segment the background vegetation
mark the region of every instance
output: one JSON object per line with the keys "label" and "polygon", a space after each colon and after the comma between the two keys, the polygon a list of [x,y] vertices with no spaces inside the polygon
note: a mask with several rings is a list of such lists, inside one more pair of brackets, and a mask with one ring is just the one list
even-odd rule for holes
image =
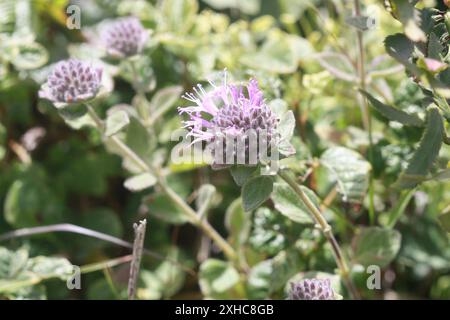
{"label": "background vegetation", "polygon": [[[233,79],[241,82],[256,77],[273,109],[292,110],[296,118],[292,142],[297,154],[283,161],[316,196],[318,202],[351,264],[351,276],[361,296],[368,299],[450,298],[450,250],[448,233],[450,229],[449,148],[445,130],[450,119],[449,95],[449,12],[443,1],[382,1],[260,0],[233,1],[211,0],[166,0],[162,1],[86,0],[80,1],[0,0],[0,235],[12,230],[67,222],[133,242],[133,222],[148,218],[145,247],[159,256],[144,256],[137,293],[137,299],[264,298],[285,299],[289,281],[314,274],[333,278],[335,289],[346,299],[349,295],[341,285],[331,249],[289,187],[277,181],[261,207],[244,211],[241,196],[249,200],[227,170],[215,171],[206,166],[178,165],[170,162],[170,153],[176,142],[170,141],[171,133],[181,126],[181,119],[175,107],[187,104],[179,96],[196,84],[226,68]],[[11,239],[0,242],[0,297],[8,299],[24,298],[55,299],[125,299],[130,250],[98,239],[70,233],[50,233]],[[129,181],[133,167],[103,145],[102,136],[74,111],[62,113],[47,102],[38,99],[37,93],[53,63],[70,56],[101,63],[111,93],[96,102],[95,109],[104,118],[116,107],[142,109],[149,113],[144,126],[135,116],[118,134],[139,156],[162,168],[169,185],[195,210],[203,212],[212,226],[222,234],[241,257],[240,267],[233,266],[200,230],[187,223],[186,218],[158,186],[143,186]],[[138,59],[139,91],[134,91],[128,64],[107,59],[104,51],[96,42],[96,26],[108,19],[135,14],[152,34],[143,55]],[[65,280],[72,271],[72,264],[82,266],[82,290],[67,290]],[[68,4],[81,6],[81,30],[66,28]],[[368,290],[366,266],[381,266],[381,290]]]}

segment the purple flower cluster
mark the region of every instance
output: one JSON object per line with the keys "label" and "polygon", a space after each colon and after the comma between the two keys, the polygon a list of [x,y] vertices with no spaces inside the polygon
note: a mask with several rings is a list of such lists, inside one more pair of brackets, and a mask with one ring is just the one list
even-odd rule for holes
{"label": "purple flower cluster", "polygon": [[108,25],[103,32],[103,38],[108,54],[118,57],[129,57],[141,53],[149,34],[136,17],[127,17],[118,19]]}
{"label": "purple flower cluster", "polygon": [[[212,90],[207,92],[200,84],[194,89],[195,93],[187,93],[182,97],[195,104],[194,105],[179,108],[180,114],[186,113],[190,118],[183,123],[189,131],[188,135],[194,138],[193,142],[204,141],[208,143],[222,143],[225,138],[232,138],[237,144],[231,149],[233,162],[239,156],[244,156],[245,164],[251,164],[249,150],[255,150],[259,156],[259,148],[263,145],[269,150],[271,141],[277,137],[276,129],[279,120],[266,103],[256,80],[251,79],[246,86],[247,95],[245,94],[243,86],[238,86],[227,84],[226,73],[222,85],[218,86],[212,83]],[[225,163],[225,159],[230,152],[226,145],[222,154],[223,159],[214,158],[214,164],[218,168],[223,167],[216,165]],[[235,147],[242,145],[244,152]],[[259,160],[257,155],[255,162]],[[253,140],[254,146],[250,145]]]}
{"label": "purple flower cluster", "polygon": [[44,84],[39,92],[39,96],[55,103],[75,103],[85,101],[95,97],[101,85],[102,69],[92,67],[89,63],[74,59],[69,59],[58,63],[50,74],[45,85]]}
{"label": "purple flower cluster", "polygon": [[291,289],[289,293],[289,300],[335,300],[335,294],[331,286],[330,279],[304,279],[296,283],[292,282],[291,285]]}

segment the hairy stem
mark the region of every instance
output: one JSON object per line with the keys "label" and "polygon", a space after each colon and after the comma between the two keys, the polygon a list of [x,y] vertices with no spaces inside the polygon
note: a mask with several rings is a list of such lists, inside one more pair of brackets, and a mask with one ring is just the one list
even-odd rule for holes
{"label": "hairy stem", "polygon": [[[366,83],[365,60],[365,53],[363,39],[363,30],[357,30],[358,56],[358,70],[360,86],[363,90],[366,90]],[[372,123],[371,114],[366,97],[361,95],[362,103],[363,103],[362,107],[363,121],[365,129],[368,133],[369,145],[369,160],[373,166],[373,148],[372,127]],[[374,197],[374,185],[373,174],[371,174],[369,184],[369,219],[371,224],[374,224],[375,220]],[[361,17],[361,8],[359,0],[354,0],[355,17]]]}
{"label": "hairy stem", "polygon": [[145,219],[134,225],[135,238],[133,246],[133,258],[131,262],[129,279],[128,286],[128,300],[134,300],[136,295],[136,291],[138,278],[142,256],[145,236],[146,226],[147,223]]}
{"label": "hairy stem", "polygon": [[[211,238],[230,260],[235,261],[237,258],[236,252],[228,243],[209,223],[206,219],[202,219],[167,183],[165,179],[157,169],[152,167],[143,160],[132,150],[128,146],[115,136],[113,136],[108,138],[123,154],[125,156],[132,160],[140,169],[153,175],[157,178],[157,183],[168,197],[182,210],[192,224],[200,228],[205,234]],[[87,105],[89,113],[93,118],[96,123],[99,130],[103,131],[103,123],[95,120],[99,118],[94,109],[89,105]]]}
{"label": "hairy stem", "polygon": [[359,299],[359,294],[354,285],[350,276],[350,272],[345,258],[339,245],[332,232],[332,229],[320,211],[304,192],[292,177],[285,171],[282,170],[277,173],[295,192],[306,206],[307,206],[315,221],[327,240],[330,244],[338,267],[342,278],[350,294],[353,299]]}

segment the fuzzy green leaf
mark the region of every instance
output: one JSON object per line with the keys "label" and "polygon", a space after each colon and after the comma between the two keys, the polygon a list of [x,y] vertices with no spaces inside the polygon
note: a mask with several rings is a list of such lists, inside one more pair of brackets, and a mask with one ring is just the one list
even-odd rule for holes
{"label": "fuzzy green leaf", "polygon": [[129,124],[130,121],[127,112],[126,112],[122,110],[116,110],[118,111],[114,112],[107,117],[106,122],[106,126],[105,135],[109,137],[119,132],[120,131]]}
{"label": "fuzzy green leaf", "polygon": [[415,115],[407,113],[401,110],[395,108],[391,106],[385,104],[381,102],[375,98],[370,94],[364,90],[360,90],[361,93],[366,96],[369,101],[371,106],[391,121],[396,121],[405,125],[411,126],[422,127],[424,124],[422,120]]}
{"label": "fuzzy green leaf", "polygon": [[332,147],[322,154],[321,158],[321,162],[325,167],[329,169],[332,174],[337,181],[338,187],[338,191],[343,197],[344,201],[360,203],[363,199],[367,191],[368,187],[369,176],[371,168],[370,164],[358,153],[352,150],[342,147]]}
{"label": "fuzzy green leaf", "polygon": [[257,167],[253,166],[253,167],[249,166],[237,165],[239,166],[234,166],[230,168],[230,172],[235,182],[238,186],[240,186],[244,185],[247,181],[253,174],[256,170]]}
{"label": "fuzzy green leaf", "polygon": [[216,259],[208,259],[200,265],[199,280],[199,284],[201,289],[203,293],[206,297],[215,297],[219,296],[234,287],[238,283],[239,279],[239,274],[235,268],[227,262]]}
{"label": "fuzzy green leaf", "polygon": [[444,132],[443,120],[441,115],[436,107],[430,107],[428,111],[426,128],[418,147],[406,170],[402,173],[396,183],[399,188],[412,188],[427,178],[427,175],[433,163],[437,157],[442,144],[442,140]]}
{"label": "fuzzy green leaf", "polygon": [[148,173],[144,173],[128,178],[124,183],[124,185],[128,190],[136,192],[136,191],[140,191],[148,188],[154,185],[157,181],[157,180],[152,174]]}
{"label": "fuzzy green leaf", "polygon": [[400,248],[401,240],[401,235],[397,230],[389,229],[385,229],[378,227],[371,227],[367,228],[363,228],[359,234],[356,237],[354,241],[354,260],[359,263],[365,266],[372,265],[377,265],[382,268],[388,265],[396,256]]}
{"label": "fuzzy green leaf", "polygon": [[[307,224],[314,223],[310,215],[309,210],[303,202],[299,199],[298,195],[294,192],[290,186],[283,182],[279,182],[274,184],[274,191],[271,198],[274,203],[276,209],[283,215],[295,222],[303,224]],[[318,207],[320,203],[319,199],[317,197],[313,191],[304,186],[300,186],[313,203]]]}
{"label": "fuzzy green leaf", "polygon": [[250,211],[255,209],[267,200],[272,192],[273,188],[273,179],[268,176],[258,176],[247,181],[244,185],[242,189],[242,193],[243,205],[245,211]]}

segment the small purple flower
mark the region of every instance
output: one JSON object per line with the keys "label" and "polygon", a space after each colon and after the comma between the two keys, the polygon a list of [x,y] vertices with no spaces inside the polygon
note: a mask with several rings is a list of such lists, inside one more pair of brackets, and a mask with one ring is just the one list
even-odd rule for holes
{"label": "small purple flower", "polygon": [[55,103],[76,103],[85,101],[95,97],[101,85],[102,69],[92,67],[89,63],[74,59],[69,59],[58,63],[48,77],[47,81],[41,88],[39,92],[39,97],[47,99]]}
{"label": "small purple flower", "polygon": [[331,286],[330,279],[315,279],[304,279],[298,282],[291,282],[291,289],[289,293],[289,300],[336,300],[335,294]]}
{"label": "small purple flower", "polygon": [[[193,105],[179,108],[179,114],[187,113],[190,118],[184,122],[184,127],[189,129],[189,136],[194,138],[193,142],[204,141],[208,143],[222,143],[227,136],[241,141],[244,148],[245,164],[257,164],[250,161],[249,148],[253,148],[250,141],[255,142],[257,153],[261,145],[260,141],[266,144],[267,150],[271,141],[277,138],[276,128],[279,120],[266,103],[256,80],[251,79],[246,86],[247,95],[245,94],[243,86],[228,85],[225,72],[222,85],[218,86],[210,82],[213,90],[207,92],[200,84],[193,88],[195,93],[187,93],[182,97],[195,104]],[[224,163],[218,159],[216,154],[212,168],[221,168],[227,166],[219,166]],[[241,152],[234,146],[232,157],[235,160]],[[222,156],[226,158],[226,150]],[[256,140],[252,140],[252,133]],[[257,155],[255,162],[259,160]]]}
{"label": "small purple flower", "polygon": [[143,27],[138,18],[134,17],[128,17],[124,18],[120,18],[109,24],[105,29],[103,33],[103,39],[108,53],[112,56],[123,58],[132,56],[141,53],[149,35],[147,30]]}

